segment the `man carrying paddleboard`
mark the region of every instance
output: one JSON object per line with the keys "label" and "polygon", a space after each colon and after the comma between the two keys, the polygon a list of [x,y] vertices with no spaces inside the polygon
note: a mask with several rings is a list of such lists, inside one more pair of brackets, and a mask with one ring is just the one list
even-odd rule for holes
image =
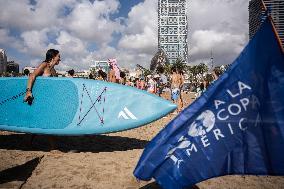
{"label": "man carrying paddleboard", "polygon": [[51,77],[56,76],[56,72],[54,68],[54,66],[59,64],[60,59],[60,55],[58,50],[53,49],[49,49],[46,54],[46,58],[33,73],[30,74],[28,81],[25,98],[24,97],[24,101],[29,103],[31,105],[33,97],[32,92],[32,88],[35,80],[37,76]]}
{"label": "man carrying paddleboard", "polygon": [[[46,58],[38,67],[34,72],[30,74],[28,81],[26,92],[26,94],[24,98],[24,101],[31,105],[34,98],[32,94],[32,88],[34,83],[37,76],[50,77],[52,77],[57,76],[56,71],[54,68],[54,66],[59,64],[60,60],[60,55],[58,50],[53,49],[49,49],[46,54]],[[55,149],[55,147],[54,138],[50,136],[48,139],[50,144],[51,150]],[[32,145],[32,142],[35,136],[33,135],[30,142]]]}
{"label": "man carrying paddleboard", "polygon": [[[183,80],[180,74],[178,74],[177,70],[174,66],[172,69],[172,74],[170,78],[171,86],[171,97],[173,102],[178,105],[180,103],[178,103],[180,99],[181,88],[183,81],[181,80]],[[176,114],[180,112],[180,107],[178,107],[177,110],[178,111],[173,113]]]}

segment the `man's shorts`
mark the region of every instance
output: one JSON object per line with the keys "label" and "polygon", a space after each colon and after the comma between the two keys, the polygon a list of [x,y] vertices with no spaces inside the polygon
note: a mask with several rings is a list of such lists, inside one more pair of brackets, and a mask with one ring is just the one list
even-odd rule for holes
{"label": "man's shorts", "polygon": [[173,101],[174,99],[174,101],[178,99],[180,95],[180,89],[179,88],[176,88],[172,89],[171,97]]}

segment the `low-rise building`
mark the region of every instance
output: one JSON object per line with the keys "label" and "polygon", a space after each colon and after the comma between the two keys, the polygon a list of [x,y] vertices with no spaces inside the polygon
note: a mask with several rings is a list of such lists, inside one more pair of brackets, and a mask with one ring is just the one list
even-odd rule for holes
{"label": "low-rise building", "polygon": [[91,74],[90,70],[82,70],[84,71],[79,71],[75,72],[74,77],[75,78],[87,78],[85,79],[89,78],[90,72]]}
{"label": "low-rise building", "polygon": [[8,61],[7,63],[7,67],[6,72],[11,73],[19,73],[19,64],[14,62],[15,61]]}
{"label": "low-rise building", "polygon": [[24,67],[22,70],[22,72],[24,75],[28,75],[34,72],[37,68],[35,67]]}
{"label": "low-rise building", "polygon": [[109,68],[108,61],[103,60],[101,61],[94,61],[94,64],[90,66],[90,70],[91,74],[95,76],[99,70],[101,70],[106,73],[110,72],[109,71]]}
{"label": "low-rise building", "polygon": [[7,66],[7,58],[6,53],[4,49],[0,49],[0,74],[2,74],[6,72]]}

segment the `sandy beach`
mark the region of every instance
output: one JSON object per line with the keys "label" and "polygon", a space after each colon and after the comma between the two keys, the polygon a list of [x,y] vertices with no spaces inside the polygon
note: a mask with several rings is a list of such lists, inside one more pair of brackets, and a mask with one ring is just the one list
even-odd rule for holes
{"label": "sandy beach", "polygon": [[[27,144],[31,135],[25,134],[0,131],[0,188],[18,188],[27,189],[50,188],[79,188],[102,189],[110,189],[114,188],[123,189],[160,189],[154,180],[147,182],[142,181],[138,182],[134,177],[132,173],[145,146],[175,115],[171,114],[145,126],[139,128],[121,132],[109,134],[93,136],[67,137],[56,137],[57,150],[50,152],[48,149],[49,145],[47,136],[36,136],[32,146]],[[194,189],[249,189],[270,188],[279,189],[284,188],[284,177],[274,176],[224,176],[215,178],[200,183],[190,188]],[[185,104],[190,104],[194,98],[193,94],[184,94]]]}

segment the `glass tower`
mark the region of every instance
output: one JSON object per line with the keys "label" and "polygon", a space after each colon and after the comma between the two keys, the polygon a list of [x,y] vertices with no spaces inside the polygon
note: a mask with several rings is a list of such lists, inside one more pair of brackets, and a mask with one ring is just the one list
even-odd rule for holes
{"label": "glass tower", "polygon": [[[284,46],[284,1],[282,0],[263,0],[263,2],[268,10],[269,14],[272,16],[274,23],[275,26],[280,38],[283,48]],[[253,37],[259,28],[261,24],[264,20],[265,11],[263,6],[262,5],[262,0],[251,0],[249,3],[249,35],[250,39]]]}
{"label": "glass tower", "polygon": [[168,58],[170,63],[174,63],[178,58],[184,60],[186,63],[188,60],[187,32],[188,30],[187,18],[186,11],[187,13],[186,4],[186,0],[158,0],[158,49],[163,50],[166,54]]}

